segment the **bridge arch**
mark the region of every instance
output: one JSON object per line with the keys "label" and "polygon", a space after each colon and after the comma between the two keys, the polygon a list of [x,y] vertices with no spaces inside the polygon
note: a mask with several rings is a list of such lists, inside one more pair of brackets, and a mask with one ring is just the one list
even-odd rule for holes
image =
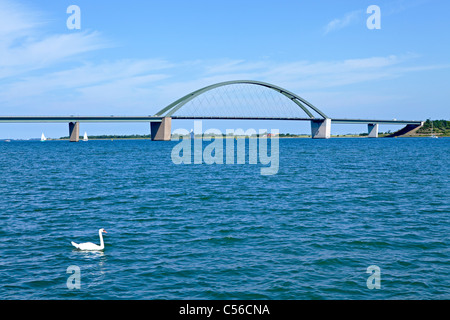
{"label": "bridge arch", "polygon": [[197,97],[207,92],[217,88],[237,84],[248,84],[265,87],[269,89],[273,90],[283,95],[288,98],[293,102],[300,108],[305,112],[310,119],[316,119],[310,110],[312,110],[322,117],[324,119],[328,119],[329,117],[316,107],[298,95],[278,86],[268,83],[259,81],[249,80],[236,80],[232,81],[221,82],[211,85],[205,87],[192,92],[180,98],[158,112],[155,116],[160,117],[171,117],[186,104]]}

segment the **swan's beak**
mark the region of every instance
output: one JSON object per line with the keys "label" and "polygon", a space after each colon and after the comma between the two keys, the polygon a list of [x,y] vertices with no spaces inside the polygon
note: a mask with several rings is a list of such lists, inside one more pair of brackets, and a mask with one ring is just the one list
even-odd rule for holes
{"label": "swan's beak", "polygon": [[106,230],[103,230],[103,233],[107,233]]}

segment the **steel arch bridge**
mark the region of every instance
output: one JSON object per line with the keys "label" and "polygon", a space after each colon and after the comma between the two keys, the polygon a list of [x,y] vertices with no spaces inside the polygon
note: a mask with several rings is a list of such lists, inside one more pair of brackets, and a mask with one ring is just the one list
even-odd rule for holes
{"label": "steel arch bridge", "polygon": [[[307,120],[317,119],[316,118],[311,111],[313,111],[319,115],[321,120],[330,118],[323,112],[306,100],[296,94],[278,86],[272,84],[259,81],[249,80],[237,80],[233,81],[222,82],[207,86],[186,95],[177,100],[158,112],[155,116],[167,117],[171,117],[174,119],[188,119],[193,118],[198,119],[203,117],[197,117],[179,116],[173,115],[189,102],[202,95],[217,88],[240,84],[248,84],[267,88],[279,93],[289,99],[299,107],[307,116],[307,118],[303,117],[249,117],[251,116],[243,117],[238,117],[246,120],[255,119],[259,120],[264,119],[298,120],[302,119]],[[229,116],[215,116],[211,117],[204,117],[210,119],[237,119],[237,117]]]}
{"label": "steel arch bridge", "polygon": [[[347,124],[351,123],[356,124],[368,124],[368,137],[378,137],[378,130],[379,124],[395,124],[406,125],[406,127],[391,136],[402,135],[418,129],[423,125],[423,121],[391,120],[350,119],[336,119],[328,117],[325,113],[298,95],[279,86],[264,82],[251,80],[236,80],[230,81],[222,82],[207,86],[192,92],[182,97],[156,113],[155,117],[162,117],[162,123],[158,123],[152,124],[152,137],[155,136],[157,140],[163,140],[168,139],[167,132],[170,131],[171,119],[191,119],[195,120],[206,119],[254,120],[286,120],[311,121],[311,134],[312,138],[321,139],[326,139],[330,137],[331,123],[336,123]],[[288,98],[300,108],[308,117],[288,116],[283,117],[277,116],[268,117],[258,116],[210,116],[191,116],[175,115],[178,111],[191,101],[208,92],[218,88],[234,85],[238,84],[246,84],[258,86],[270,89]],[[165,137],[158,133],[160,129],[165,131]],[[318,114],[315,117],[313,113]]]}
{"label": "steel arch bridge", "polygon": [[[298,95],[278,86],[265,82],[250,80],[236,80],[213,84],[192,92],[182,97],[161,110],[153,116],[0,116],[0,123],[47,123],[64,122],[69,123],[69,135],[70,141],[75,142],[79,141],[79,126],[81,122],[145,122],[150,123],[152,140],[159,140],[164,141],[171,140],[171,125],[172,119],[191,119],[195,120],[208,119],[253,120],[281,120],[310,121],[311,125],[311,137],[317,139],[326,139],[330,137],[330,129],[332,123],[340,124],[368,124],[368,137],[378,138],[378,128],[379,124],[386,124],[407,125],[403,128],[390,136],[399,136],[415,131],[423,125],[422,121],[366,119],[343,119],[331,118],[319,109]],[[193,100],[202,96],[215,89],[223,88],[232,85],[250,85],[271,90],[290,100],[296,107],[295,116],[258,115],[254,116],[212,115],[213,116],[197,115],[177,115],[177,112]],[[301,111],[306,115],[298,116],[296,111]]]}

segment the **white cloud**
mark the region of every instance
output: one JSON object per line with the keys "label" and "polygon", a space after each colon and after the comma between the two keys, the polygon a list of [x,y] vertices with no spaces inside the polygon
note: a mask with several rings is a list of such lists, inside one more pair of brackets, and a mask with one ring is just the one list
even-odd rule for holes
{"label": "white cloud", "polygon": [[30,95],[38,95],[62,89],[79,89],[92,86],[97,86],[120,81],[122,82],[127,79],[136,79],[134,78],[150,75],[155,76],[154,72],[173,66],[164,60],[153,59],[145,60],[135,60],[125,59],[112,62],[104,62],[100,64],[94,64],[90,63],[70,69],[48,73],[42,75],[23,78],[21,81],[13,82],[4,90],[10,92],[23,92],[23,96]]}
{"label": "white cloud", "polygon": [[64,33],[49,33],[47,25],[41,21],[48,21],[42,13],[28,7],[4,0],[0,0],[0,80],[2,84],[0,88],[0,113],[11,114],[29,113],[31,106],[38,106],[47,112],[53,112],[58,109],[58,114],[64,114],[75,107],[82,112],[91,113],[101,106],[109,107],[120,106],[126,107],[140,101],[150,98],[148,87],[153,83],[169,77],[163,70],[173,67],[168,61],[161,59],[123,59],[111,61],[90,60],[88,55],[83,54],[103,49],[112,45],[97,31],[72,31]]}
{"label": "white cloud", "polygon": [[75,32],[56,34],[46,34],[44,19],[40,13],[18,4],[3,0],[0,1],[0,79],[21,75],[27,72],[31,71],[44,69],[72,59],[83,53],[93,51],[111,46],[111,44],[103,38],[99,32]]}
{"label": "white cloud", "polygon": [[37,40],[25,40],[21,46],[13,47],[14,46],[0,47],[0,78],[10,77],[22,74],[30,71],[42,69],[55,65],[70,58],[86,52],[97,50],[105,47],[105,43],[97,32],[86,33],[87,32],[78,33],[54,35]]}
{"label": "white cloud", "polygon": [[333,31],[335,31],[346,27],[358,21],[363,12],[362,10],[358,10],[350,12],[349,12],[344,15],[344,16],[340,18],[336,18],[329,22],[324,28],[324,33],[325,35]]}
{"label": "white cloud", "polygon": [[165,69],[171,69],[173,65],[164,60],[157,59],[139,60],[125,59],[112,62],[108,61],[98,64],[88,63],[74,68],[25,77],[17,81],[12,81],[0,87],[0,104],[3,112],[19,112],[23,109],[25,113],[31,105],[38,105],[43,109],[60,114],[66,114],[71,112],[76,104],[77,111],[84,114],[98,114],[104,112],[111,112],[112,108],[127,110],[130,105],[136,105],[138,101],[143,106],[148,105],[150,100],[156,93],[153,88],[153,84],[171,76],[161,71]]}
{"label": "white cloud", "polygon": [[16,37],[28,33],[33,29],[39,24],[35,18],[40,14],[36,12],[30,12],[25,8],[19,4],[3,0],[0,0],[0,36],[2,39],[2,43],[9,40],[10,36]]}
{"label": "white cloud", "polygon": [[[198,77],[210,80],[209,84],[217,80],[221,81],[239,79],[252,79],[270,82],[280,85],[285,84],[297,84],[294,86],[309,90],[314,90],[341,86],[369,81],[379,79],[386,79],[400,76],[412,70],[408,63],[415,60],[419,56],[412,54],[405,55],[394,55],[330,61],[309,61],[305,60],[280,63],[268,60],[258,61],[254,61],[234,60],[214,63],[206,61],[198,65],[203,67],[203,74],[200,68]],[[195,80],[197,87],[206,82]]]}
{"label": "white cloud", "polygon": [[395,1],[390,1],[385,4],[383,4],[383,16],[387,16],[400,13],[416,7],[424,5],[429,4],[430,0],[397,0]]}
{"label": "white cloud", "polygon": [[208,74],[214,74],[228,72],[226,73],[233,72],[242,72],[249,71],[257,69],[265,68],[266,64],[262,61],[254,62],[249,62],[242,60],[229,60],[213,61],[208,63],[205,68],[205,72]]}

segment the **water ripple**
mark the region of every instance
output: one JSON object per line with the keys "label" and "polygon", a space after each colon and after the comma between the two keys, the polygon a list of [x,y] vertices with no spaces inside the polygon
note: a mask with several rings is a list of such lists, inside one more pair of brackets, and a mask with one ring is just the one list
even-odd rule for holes
{"label": "water ripple", "polygon": [[[174,143],[152,143],[148,141],[93,141],[77,144],[58,142],[14,142],[0,145],[0,187],[2,191],[0,221],[0,297],[6,299],[450,299],[449,177],[450,139],[332,139],[324,142],[305,139],[281,139],[280,144],[280,171],[275,177],[260,176],[258,165],[174,165],[169,158]],[[70,246],[72,240],[98,242],[97,231],[101,226],[108,231],[104,252],[79,252]],[[66,268],[75,264],[81,268],[81,290],[68,290]],[[381,268],[381,290],[368,290],[366,283],[368,278],[367,267],[375,264]]]}

